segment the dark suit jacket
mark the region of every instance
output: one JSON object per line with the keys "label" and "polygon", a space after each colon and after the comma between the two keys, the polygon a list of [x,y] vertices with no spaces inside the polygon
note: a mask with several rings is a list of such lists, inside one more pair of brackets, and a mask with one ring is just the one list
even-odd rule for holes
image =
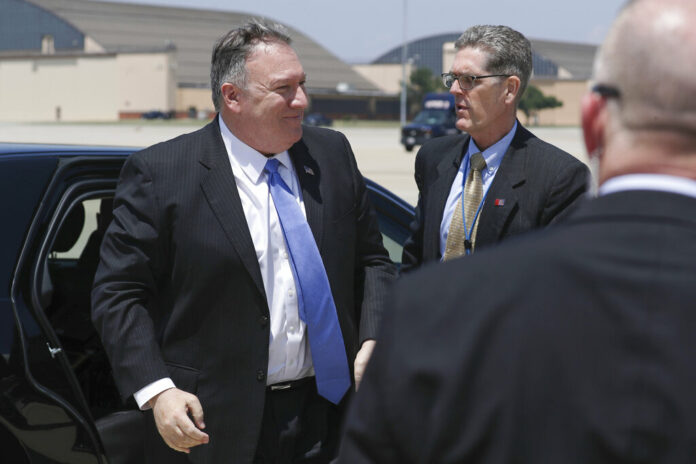
{"label": "dark suit jacket", "polygon": [[[589,172],[586,166],[571,155],[539,139],[518,123],[518,128],[489,189],[480,216],[476,239],[476,251],[480,250],[505,238],[554,223],[586,191]],[[405,243],[402,260],[402,271],[408,271],[426,262],[440,259],[440,228],[446,202],[459,167],[467,150],[470,137],[466,135],[454,135],[434,139],[423,145],[417,156],[415,166],[415,178],[419,191],[419,196],[415,218],[411,226],[411,236]],[[496,199],[504,199],[504,205],[496,206]]]}
{"label": "dark suit jacket", "polygon": [[[157,379],[170,376],[178,388],[197,394],[203,406],[210,443],[193,449],[189,459],[197,463],[251,462],[255,450],[263,412],[269,344],[269,311],[257,259],[217,119],[200,130],[157,145],[132,155],[124,166],[114,202],[114,219],[104,238],[93,294],[93,318],[113,367],[115,379],[124,398]],[[396,273],[382,242],[377,220],[348,142],[343,135],[331,130],[305,127],[303,138],[289,150],[299,178],[308,220],[321,253],[332,290],[352,372],[352,361],[363,340],[375,337],[386,287]],[[185,455],[168,451],[161,438],[153,438],[160,447],[156,462],[170,462]]]}
{"label": "dark suit jacket", "polygon": [[393,311],[387,310],[380,339],[351,410],[341,452],[341,463],[594,463],[692,463],[696,454],[696,233],[696,199],[662,192],[633,191],[608,195],[581,206],[563,225],[457,260],[405,276],[395,288]]}

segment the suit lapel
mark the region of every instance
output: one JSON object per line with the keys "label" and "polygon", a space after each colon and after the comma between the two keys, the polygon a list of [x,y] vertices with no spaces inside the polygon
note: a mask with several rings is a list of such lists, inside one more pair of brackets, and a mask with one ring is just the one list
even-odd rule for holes
{"label": "suit lapel", "polygon": [[492,184],[487,193],[481,215],[476,239],[477,245],[485,245],[497,242],[500,238],[505,229],[505,225],[508,219],[517,206],[519,199],[516,189],[526,181],[526,132],[519,124],[516,133],[501,162]]}
{"label": "suit lapel", "polygon": [[302,192],[303,200],[307,217],[307,221],[314,236],[318,248],[321,249],[321,243],[324,228],[323,226],[323,202],[320,188],[321,182],[320,183],[322,173],[316,159],[312,157],[307,146],[302,139],[291,147],[288,151],[294,166]]}
{"label": "suit lapel", "polygon": [[430,249],[424,255],[438,258],[440,254],[440,228],[444,211],[449,194],[465,153],[469,140],[469,135],[460,138],[455,145],[442,155],[442,159],[437,166],[437,175],[435,180],[429,189],[429,194],[425,211],[434,212],[430,217],[434,219],[425,223],[424,237],[430,237],[430,240],[424,240],[424,246],[427,242]]}
{"label": "suit lapel", "polygon": [[229,161],[228,155],[221,136],[217,116],[214,121],[206,127],[206,132],[203,138],[203,145],[199,161],[205,171],[202,177],[201,187],[206,198],[224,231],[259,290],[265,299],[265,292],[260,269],[239,194]]}

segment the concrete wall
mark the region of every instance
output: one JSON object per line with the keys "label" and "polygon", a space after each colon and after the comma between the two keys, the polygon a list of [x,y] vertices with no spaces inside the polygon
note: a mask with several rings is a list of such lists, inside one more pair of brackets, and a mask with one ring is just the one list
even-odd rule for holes
{"label": "concrete wall", "polygon": [[178,88],[176,91],[176,111],[179,113],[188,111],[190,107],[195,107],[198,111],[211,112],[215,111],[211,95],[211,90],[207,88]]}
{"label": "concrete wall", "polygon": [[29,58],[7,58],[0,60],[0,121],[18,122],[33,121],[112,121],[118,119],[118,93],[113,89],[117,89],[118,69],[115,55],[85,56],[58,56],[54,55]]}
{"label": "concrete wall", "polygon": [[152,110],[167,111],[176,109],[176,86],[174,78],[175,61],[172,53],[141,53],[133,54],[129,53],[117,55],[119,111],[123,113],[135,112],[140,113]]}
{"label": "concrete wall", "polygon": [[[385,92],[393,94],[397,94],[401,92],[401,84],[403,73],[401,64],[361,64],[352,66],[353,70],[357,72],[380,89]],[[407,80],[410,75],[412,66],[409,62],[406,67],[406,72]]]}
{"label": "concrete wall", "polygon": [[[587,81],[583,80],[564,80],[534,79],[529,83],[538,87],[545,95],[554,96],[564,104],[560,108],[546,109],[539,112],[536,121],[529,121],[535,125],[550,126],[580,126],[581,122],[581,118],[580,101],[587,88]],[[523,123],[527,124],[526,118],[523,113],[518,112],[518,117]]]}
{"label": "concrete wall", "polygon": [[121,116],[130,114],[137,117],[143,112],[154,110],[168,111],[176,108],[176,90],[174,78],[174,60],[172,52],[155,53],[103,54],[96,53],[69,55],[43,55],[0,58],[0,121],[16,122],[35,121],[116,121]]}

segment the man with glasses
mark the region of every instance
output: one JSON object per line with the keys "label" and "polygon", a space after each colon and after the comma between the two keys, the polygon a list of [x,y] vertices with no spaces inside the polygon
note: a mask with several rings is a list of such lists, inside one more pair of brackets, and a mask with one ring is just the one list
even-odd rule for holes
{"label": "man with glasses", "polygon": [[527,85],[532,69],[531,43],[520,33],[506,26],[472,26],[454,43],[457,50],[451,71],[442,75],[443,83],[455,97],[457,120],[456,126],[468,134],[436,138],[423,145],[416,158],[415,177],[420,193],[410,237],[404,246],[402,270],[407,271],[429,261],[446,260],[478,250],[513,235],[550,224],[558,220],[585,192],[589,176],[589,170],[572,156],[551,145],[540,140],[520,125],[516,118],[518,103]]}
{"label": "man with glasses", "polygon": [[387,311],[377,346],[349,417],[340,463],[518,463],[608,464],[612,463],[693,464],[696,454],[696,168],[696,5],[693,0],[633,0],[623,8],[595,59],[594,85],[582,101],[583,128],[588,154],[598,160],[599,196],[583,203],[558,227],[405,277],[394,287],[393,311]]}

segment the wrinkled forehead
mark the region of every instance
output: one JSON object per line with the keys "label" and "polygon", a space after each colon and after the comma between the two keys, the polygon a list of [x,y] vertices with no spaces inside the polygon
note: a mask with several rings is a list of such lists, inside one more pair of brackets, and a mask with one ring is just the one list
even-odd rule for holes
{"label": "wrinkled forehead", "polygon": [[304,70],[300,61],[294,49],[288,45],[283,43],[274,42],[270,43],[261,43],[257,44],[247,59],[245,65],[250,76],[280,77],[295,78],[304,76]]}
{"label": "wrinkled forehead", "polygon": [[458,74],[469,74],[476,75],[486,72],[489,59],[489,53],[484,49],[480,47],[465,47],[460,49],[456,52],[452,66],[452,71]]}

